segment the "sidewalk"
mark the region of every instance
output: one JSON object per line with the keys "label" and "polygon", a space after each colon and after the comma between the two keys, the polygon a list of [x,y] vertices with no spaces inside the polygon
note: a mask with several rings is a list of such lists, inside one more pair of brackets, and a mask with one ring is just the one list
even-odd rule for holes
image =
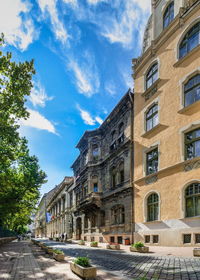
{"label": "sidewalk", "polygon": [[[72,258],[66,257],[64,262],[58,262],[56,261],[38,247],[34,245],[29,241],[22,241],[20,242],[14,241],[7,244],[0,246],[0,280],[10,279],[15,280],[27,280],[32,279],[39,280],[76,280],[81,279],[71,272],[69,262]],[[98,274],[97,280],[121,280],[117,277],[102,271],[98,270],[97,276]]]}

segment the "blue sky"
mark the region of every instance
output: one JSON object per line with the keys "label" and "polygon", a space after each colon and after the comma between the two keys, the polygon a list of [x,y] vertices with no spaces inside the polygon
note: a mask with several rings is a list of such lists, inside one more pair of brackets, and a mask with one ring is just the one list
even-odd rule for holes
{"label": "blue sky", "polygon": [[30,118],[26,121],[21,121],[20,133],[28,139],[31,153],[36,155],[39,159],[40,165],[48,176],[48,183],[42,187],[41,194],[49,190],[62,181],[63,177],[72,174],[70,167],[78,154],[78,150],[74,148],[84,131],[97,128],[111,111],[120,99],[133,84],[131,76],[131,59],[140,55],[142,43],[143,32],[150,13],[150,0],[31,0],[0,0],[1,7],[0,12],[0,32],[4,32],[7,43],[6,50],[12,51],[14,60],[21,61],[34,59],[35,63],[36,74],[33,79],[34,85],[30,96],[27,100],[27,107],[30,113]]}

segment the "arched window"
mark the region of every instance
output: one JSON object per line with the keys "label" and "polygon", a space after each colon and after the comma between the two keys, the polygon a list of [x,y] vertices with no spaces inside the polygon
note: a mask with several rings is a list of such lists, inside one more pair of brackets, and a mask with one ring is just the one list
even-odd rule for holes
{"label": "arched window", "polygon": [[200,183],[193,183],[186,188],[185,193],[185,197],[186,213],[186,217],[191,217],[200,216]]}
{"label": "arched window", "polygon": [[200,157],[200,128],[199,128],[185,134],[185,160],[189,160],[194,158],[196,157]]}
{"label": "arched window", "polygon": [[152,86],[154,82],[158,79],[158,64],[156,61],[156,63],[152,65],[150,69],[146,75],[146,89],[147,89]]}
{"label": "arched window", "polygon": [[196,75],[190,79],[189,80],[184,86],[184,105],[185,107],[194,103],[199,100],[200,100],[200,74],[198,74]]}
{"label": "arched window", "polygon": [[171,22],[174,18],[174,1],[172,1],[168,6],[165,11],[163,18],[163,28],[166,28]]}
{"label": "arched window", "polygon": [[158,124],[158,104],[154,104],[146,113],[146,131],[149,131],[150,130]]}
{"label": "arched window", "polygon": [[147,221],[153,221],[158,220],[159,208],[159,199],[158,194],[154,193],[153,193],[148,197],[147,202]]}
{"label": "arched window", "polygon": [[180,44],[179,49],[179,58],[181,58],[183,57],[193,49],[200,44],[200,22],[199,22],[195,24],[187,33]]}
{"label": "arched window", "polygon": [[111,210],[111,218],[112,224],[123,224],[125,221],[125,213],[124,206],[122,205],[116,205],[112,207]]}

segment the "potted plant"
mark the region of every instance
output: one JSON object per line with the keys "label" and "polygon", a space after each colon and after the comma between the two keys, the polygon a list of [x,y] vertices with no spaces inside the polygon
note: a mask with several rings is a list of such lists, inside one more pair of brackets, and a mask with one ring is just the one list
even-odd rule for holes
{"label": "potted plant", "polygon": [[81,245],[85,245],[85,241],[83,240],[79,240],[78,244]]}
{"label": "potted plant", "polygon": [[149,251],[149,247],[144,246],[144,245],[145,244],[140,241],[137,242],[131,245],[130,250],[132,252],[133,252],[148,253]]}
{"label": "potted plant", "polygon": [[200,247],[198,248],[194,248],[193,251],[193,256],[200,257]]}
{"label": "potted plant", "polygon": [[79,276],[84,279],[94,279],[96,276],[96,267],[91,266],[89,259],[86,257],[79,257],[75,259],[73,263],[72,261],[70,264],[70,267],[72,271],[73,272]]}
{"label": "potted plant", "polygon": [[120,244],[114,243],[110,243],[106,245],[106,248],[109,249],[116,250],[120,250]]}
{"label": "potted plant", "polygon": [[58,249],[54,249],[53,252],[53,258],[58,261],[63,261],[64,259],[64,252]]}
{"label": "potted plant", "polygon": [[97,241],[93,241],[90,243],[90,247],[98,247],[98,242]]}

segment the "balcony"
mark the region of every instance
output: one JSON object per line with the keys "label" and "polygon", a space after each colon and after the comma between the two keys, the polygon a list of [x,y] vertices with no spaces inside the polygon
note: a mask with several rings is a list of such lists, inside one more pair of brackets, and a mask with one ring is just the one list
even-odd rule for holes
{"label": "balcony", "polygon": [[82,211],[90,210],[94,209],[102,207],[101,206],[101,202],[102,204],[101,200],[102,194],[98,192],[99,193],[92,192],[90,193],[86,196],[78,201],[76,206],[77,210],[84,210]]}

